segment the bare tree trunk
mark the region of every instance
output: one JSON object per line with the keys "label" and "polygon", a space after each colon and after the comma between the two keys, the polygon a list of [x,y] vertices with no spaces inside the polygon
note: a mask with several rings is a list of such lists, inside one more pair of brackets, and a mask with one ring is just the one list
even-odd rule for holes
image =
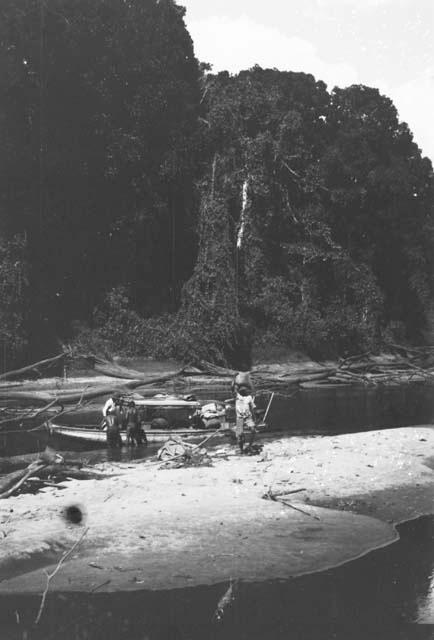
{"label": "bare tree trunk", "polygon": [[12,378],[16,378],[21,376],[26,373],[33,371],[36,372],[40,375],[39,368],[45,366],[50,365],[66,357],[67,353],[63,353],[54,357],[42,360],[19,369],[6,372],[0,375],[0,380],[8,380]]}

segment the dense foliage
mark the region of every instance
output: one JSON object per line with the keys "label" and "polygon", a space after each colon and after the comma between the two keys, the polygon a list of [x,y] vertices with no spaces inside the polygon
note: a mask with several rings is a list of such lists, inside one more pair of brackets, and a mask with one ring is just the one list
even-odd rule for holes
{"label": "dense foliage", "polygon": [[1,8],[0,35],[0,207],[1,223],[0,232],[5,239],[26,231],[30,284],[28,292],[33,343],[49,350],[50,336],[67,333],[72,319],[86,320],[113,286],[126,285],[140,314],[176,308],[181,287],[194,263],[193,221],[193,145],[199,101],[199,66],[193,54],[193,45],[183,22],[183,10],[170,0],[75,0],[3,0]]}
{"label": "dense foliage", "polygon": [[374,88],[355,86],[331,91],[310,75],[255,68],[236,75],[208,73],[194,57],[193,45],[183,22],[184,11],[171,0],[4,0],[1,9],[0,34],[0,343],[9,362],[49,352],[56,339],[77,339],[82,348],[120,352],[248,364],[251,342],[276,343],[302,348],[317,356],[333,356],[373,347],[399,325],[404,338],[422,341],[433,291],[434,185],[431,161],[422,157],[407,125],[399,122],[394,104]]}

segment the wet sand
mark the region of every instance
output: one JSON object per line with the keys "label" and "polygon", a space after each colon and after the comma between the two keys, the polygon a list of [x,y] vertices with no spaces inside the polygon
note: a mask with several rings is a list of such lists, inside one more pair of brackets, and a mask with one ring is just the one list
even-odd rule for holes
{"label": "wet sand", "polygon": [[[82,534],[84,527],[89,527],[85,537],[50,583],[50,591],[103,591],[145,589],[158,590],[222,582],[231,577],[249,581],[296,576],[341,564],[397,539],[394,523],[433,512],[434,487],[432,465],[434,429],[431,425],[326,437],[292,437],[266,442],[261,455],[240,457],[233,446],[225,444],[213,451],[213,467],[165,469],[151,463],[103,463],[96,468],[115,476],[99,480],[65,482],[62,490],[49,487],[35,495],[27,494],[0,501],[1,554],[0,559],[0,593],[42,593],[46,582],[43,567],[49,571]],[[261,497],[270,487],[275,491],[305,489],[287,498],[299,511]],[[86,516],[80,525],[69,524],[61,514],[67,505],[78,505]]]}

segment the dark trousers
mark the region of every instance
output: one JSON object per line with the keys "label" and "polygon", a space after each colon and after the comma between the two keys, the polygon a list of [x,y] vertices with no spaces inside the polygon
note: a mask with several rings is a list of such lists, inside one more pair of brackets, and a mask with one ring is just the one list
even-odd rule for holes
{"label": "dark trousers", "polygon": [[[143,435],[144,435],[140,426],[135,424],[128,424],[126,429],[127,443],[129,445],[135,445],[139,446],[139,445],[143,444]],[[145,438],[146,441],[146,435]]]}
{"label": "dark trousers", "polygon": [[107,427],[106,435],[107,443],[109,447],[122,447],[122,439],[120,433],[119,427],[116,425],[112,425]]}

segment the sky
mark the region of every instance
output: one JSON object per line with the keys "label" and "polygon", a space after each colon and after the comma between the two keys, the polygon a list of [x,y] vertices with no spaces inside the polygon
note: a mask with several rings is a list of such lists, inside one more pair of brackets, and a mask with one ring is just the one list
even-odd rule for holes
{"label": "sky", "polygon": [[235,73],[259,63],[260,67],[306,72],[327,83],[329,91],[335,86],[344,87],[354,84],[363,84],[377,88],[392,99],[398,110],[400,120],[407,122],[422,153],[434,159],[434,0],[194,0],[178,0],[187,10],[185,20],[194,42],[196,55],[200,61],[211,63],[214,72],[225,70]]}

